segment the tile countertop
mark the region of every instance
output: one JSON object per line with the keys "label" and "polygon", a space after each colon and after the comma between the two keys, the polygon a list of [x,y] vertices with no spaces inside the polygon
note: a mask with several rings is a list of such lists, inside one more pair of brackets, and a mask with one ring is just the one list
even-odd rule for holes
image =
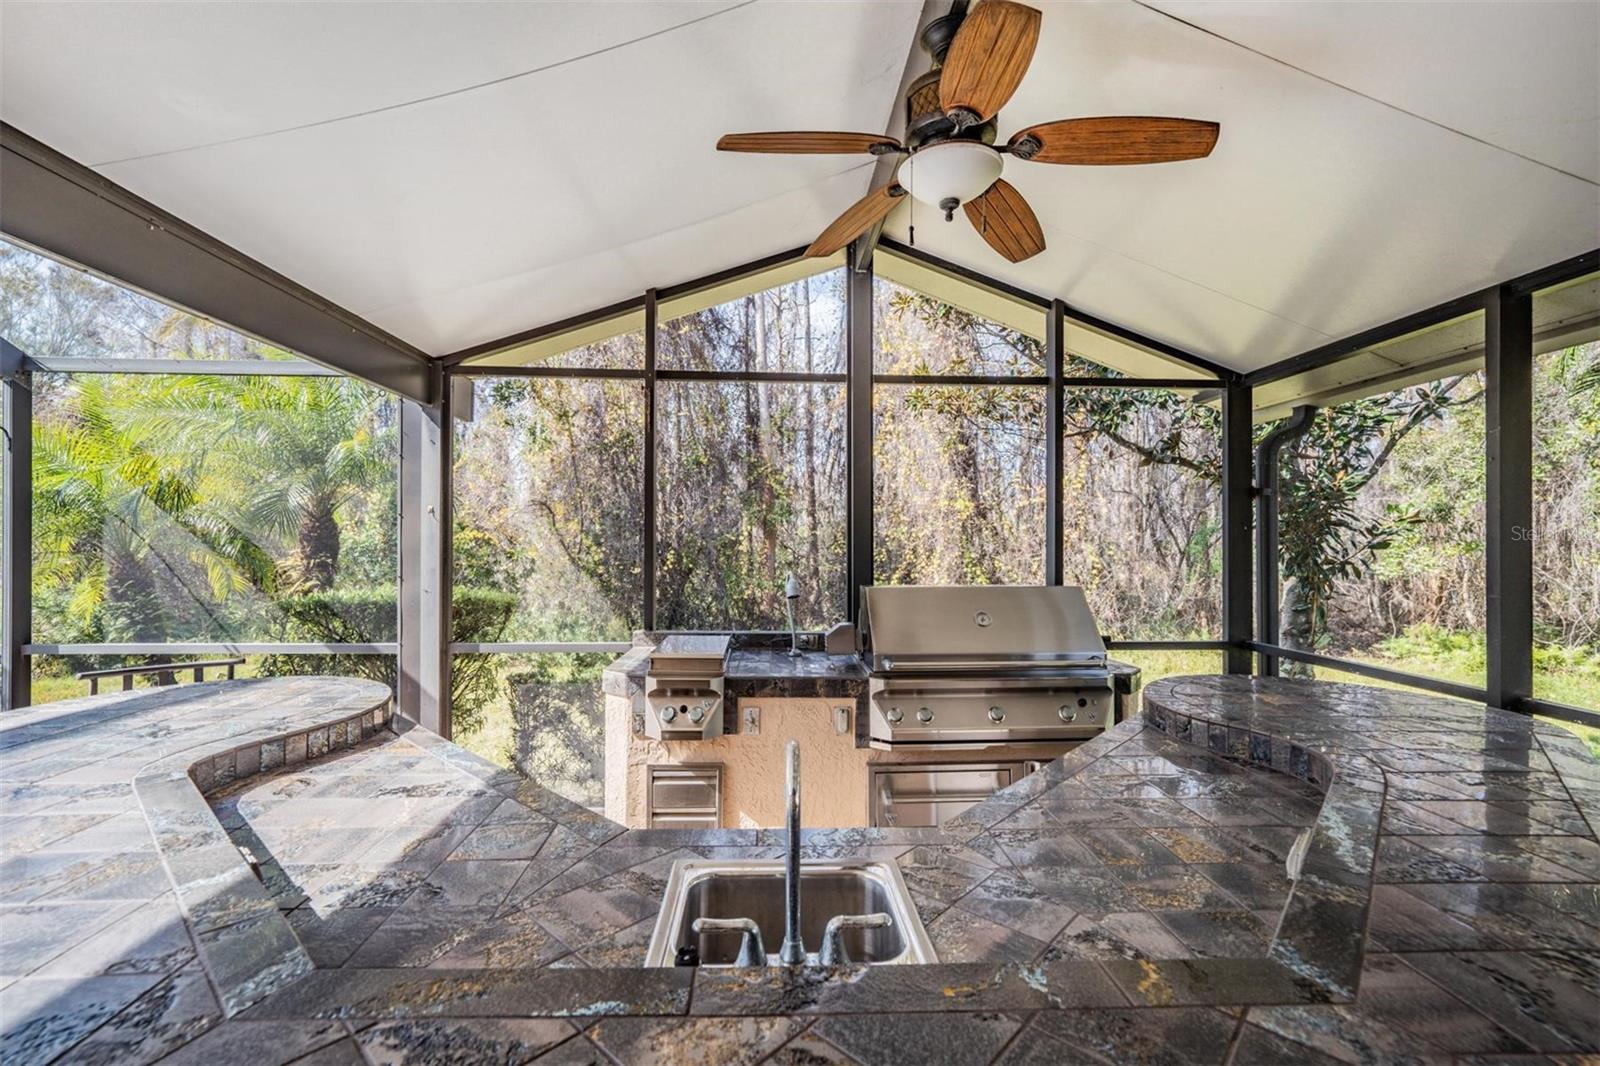
{"label": "tile countertop", "polygon": [[[629,831],[417,728],[390,729],[386,690],[366,682],[319,678],[226,682],[103,695],[11,714],[0,722],[0,1058],[7,1062],[179,1062],[676,1062],[1449,1062],[1456,1056],[1571,1063],[1600,1049],[1600,768],[1571,733],[1529,719],[1440,698],[1328,683],[1196,676],[1146,688],[1145,712],[935,830],[814,830],[805,836],[808,855],[888,854],[898,860],[943,961],[936,966],[749,972],[638,968],[666,869],[685,855],[775,854],[782,837],[768,830]],[[1283,877],[1283,856],[1304,825],[1313,832],[1299,881]]]}

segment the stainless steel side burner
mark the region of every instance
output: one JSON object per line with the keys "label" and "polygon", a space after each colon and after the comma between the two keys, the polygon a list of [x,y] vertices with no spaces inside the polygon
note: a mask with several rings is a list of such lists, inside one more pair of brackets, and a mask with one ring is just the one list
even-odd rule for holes
{"label": "stainless steel side burner", "polygon": [[652,738],[663,740],[697,740],[721,735],[723,728],[724,687],[725,665],[730,642],[730,636],[673,634],[664,637],[651,652],[645,684],[645,732]]}

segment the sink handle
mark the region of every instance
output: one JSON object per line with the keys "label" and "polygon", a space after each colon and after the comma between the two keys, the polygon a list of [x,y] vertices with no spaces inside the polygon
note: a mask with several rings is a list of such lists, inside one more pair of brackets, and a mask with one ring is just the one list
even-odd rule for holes
{"label": "sink handle", "polygon": [[830,919],[825,927],[819,961],[822,966],[848,965],[850,961],[842,939],[843,931],[847,929],[866,929],[890,927],[893,923],[889,913],[878,912],[869,914],[849,915],[839,915]]}
{"label": "sink handle", "polygon": [[767,955],[760,929],[756,922],[748,918],[735,918],[723,919],[702,917],[694,920],[691,929],[697,935],[708,932],[738,932],[742,934],[741,945],[735,965],[744,968],[762,968],[768,965]]}

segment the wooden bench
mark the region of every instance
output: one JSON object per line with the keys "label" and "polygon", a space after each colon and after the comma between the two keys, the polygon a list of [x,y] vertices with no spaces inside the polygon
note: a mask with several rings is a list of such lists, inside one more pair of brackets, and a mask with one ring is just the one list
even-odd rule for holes
{"label": "wooden bench", "polygon": [[75,675],[78,680],[88,680],[90,685],[89,695],[98,694],[101,679],[121,676],[123,692],[133,690],[135,675],[156,673],[164,676],[157,679],[158,686],[176,683],[173,674],[179,670],[192,670],[194,682],[204,681],[204,670],[214,668],[225,668],[227,679],[234,679],[236,667],[246,662],[243,657],[224,659],[111,668],[79,672]]}

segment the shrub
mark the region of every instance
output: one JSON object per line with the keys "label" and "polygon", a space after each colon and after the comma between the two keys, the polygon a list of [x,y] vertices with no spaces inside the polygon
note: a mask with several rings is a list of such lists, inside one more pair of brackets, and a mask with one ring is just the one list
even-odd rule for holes
{"label": "shrub", "polygon": [[[394,640],[397,629],[397,596],[394,586],[373,587],[309,593],[278,598],[274,603],[282,616],[280,640],[337,643],[374,643]],[[518,602],[514,595],[494,589],[464,587],[453,590],[452,642],[494,642],[501,638]],[[397,659],[386,655],[273,655],[263,658],[261,676],[324,674],[361,677],[385,683],[393,692],[397,683]],[[495,694],[495,679],[491,656],[456,656],[452,679],[453,728],[467,732],[480,726],[482,708]]]}
{"label": "shrub", "polygon": [[505,679],[512,715],[512,762],[519,771],[569,799],[596,810],[603,806],[605,747],[604,699],[598,679],[610,656],[603,655],[539,656],[531,668],[509,672]]}

